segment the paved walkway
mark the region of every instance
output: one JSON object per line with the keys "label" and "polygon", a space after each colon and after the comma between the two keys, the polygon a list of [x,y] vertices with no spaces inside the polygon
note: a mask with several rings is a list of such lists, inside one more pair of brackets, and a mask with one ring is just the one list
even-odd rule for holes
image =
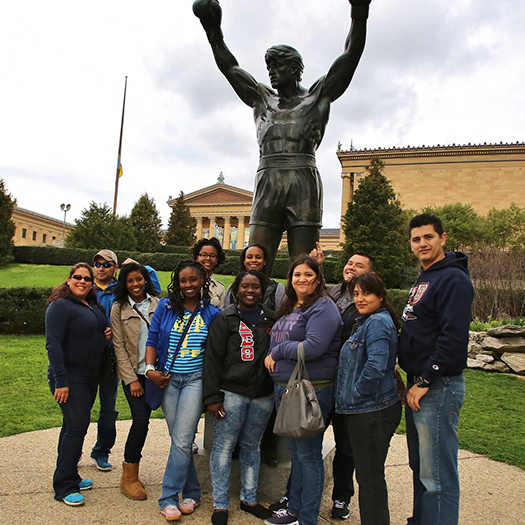
{"label": "paved walkway", "polygon": [[[88,502],[84,507],[72,508],[54,500],[51,483],[56,457],[56,448],[59,428],[27,433],[0,439],[0,523],[10,525],[36,523],[43,525],[60,525],[74,523],[78,525],[102,524],[107,525],[146,525],[167,523],[159,513],[157,504],[169,443],[165,421],[156,419],[151,421],[150,433],[147,440],[141,465],[141,477],[146,483],[149,499],[142,502],[131,501],[120,493],[119,485],[124,442],[129,428],[129,421],[118,422],[118,437],[111,459],[115,467],[112,472],[101,472],[96,469],[87,452],[95,439],[95,426],[91,425],[86,443],[84,456],[80,463],[80,475],[94,480],[94,488],[84,493]],[[525,523],[525,471],[461,450],[460,457],[460,470],[462,491],[460,524],[465,525],[516,525]],[[394,436],[386,468],[389,490],[392,525],[404,525],[411,508],[411,478],[404,436]],[[183,516],[181,523],[189,525],[209,524],[212,511],[211,494],[205,491],[201,505],[192,516]],[[262,525],[261,521],[239,510],[239,498],[232,498],[229,525]],[[330,493],[326,490],[318,524],[338,523],[330,518]],[[360,523],[356,499],[351,502],[351,516],[345,523],[355,525]]]}

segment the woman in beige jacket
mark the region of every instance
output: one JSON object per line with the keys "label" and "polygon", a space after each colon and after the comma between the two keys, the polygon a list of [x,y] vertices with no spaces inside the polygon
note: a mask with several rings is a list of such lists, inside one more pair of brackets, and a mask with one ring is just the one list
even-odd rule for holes
{"label": "woman in beige jacket", "polygon": [[148,497],[143,484],[138,477],[139,465],[141,454],[147,435],[151,410],[145,399],[145,348],[151,319],[158,304],[158,298],[153,296],[155,292],[147,271],[143,266],[136,263],[129,263],[122,268],[115,290],[115,301],[111,311],[111,323],[118,375],[122,381],[123,389],[131,410],[132,423],[125,446],[123,468],[120,487],[123,494],[133,500],[144,500]]}

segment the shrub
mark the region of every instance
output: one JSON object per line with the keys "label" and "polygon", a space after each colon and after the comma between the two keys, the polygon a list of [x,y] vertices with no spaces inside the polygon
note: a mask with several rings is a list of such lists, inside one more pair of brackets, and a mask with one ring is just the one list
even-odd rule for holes
{"label": "shrub", "polygon": [[37,334],[44,333],[45,329],[45,316],[46,302],[53,288],[0,288],[0,333],[9,334],[17,333],[30,334]]}

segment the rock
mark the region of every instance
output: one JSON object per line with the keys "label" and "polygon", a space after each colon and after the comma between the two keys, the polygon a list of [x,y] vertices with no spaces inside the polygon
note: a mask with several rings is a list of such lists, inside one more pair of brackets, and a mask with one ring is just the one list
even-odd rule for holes
{"label": "rock", "polygon": [[480,332],[470,331],[469,334],[469,340],[476,343],[480,344],[483,339],[487,334],[487,332]]}
{"label": "rock", "polygon": [[517,353],[510,353],[506,352],[501,356],[501,360],[511,368],[515,373],[525,375],[525,355]]}
{"label": "rock", "polygon": [[475,357],[476,360],[486,363],[492,363],[496,360],[495,359],[492,355],[479,353]]}
{"label": "rock", "polygon": [[482,346],[478,343],[474,341],[470,340],[468,347],[468,356],[474,358],[475,360],[476,356],[477,355],[484,351],[483,350]]}
{"label": "rock", "polygon": [[512,371],[511,370],[506,364],[501,361],[494,361],[494,363],[486,363],[483,369],[487,371],[499,372],[504,373],[509,373]]}
{"label": "rock", "polygon": [[484,350],[490,350],[498,352],[500,354],[507,352],[525,352],[525,337],[505,337],[499,338],[488,336],[482,340],[481,345]]}
{"label": "rock", "polygon": [[502,338],[517,337],[525,337],[525,327],[516,325],[506,325],[502,326],[491,328],[487,331],[488,335],[490,336]]}
{"label": "rock", "polygon": [[487,363],[470,358],[467,358],[467,367],[473,369],[484,369],[487,364]]}

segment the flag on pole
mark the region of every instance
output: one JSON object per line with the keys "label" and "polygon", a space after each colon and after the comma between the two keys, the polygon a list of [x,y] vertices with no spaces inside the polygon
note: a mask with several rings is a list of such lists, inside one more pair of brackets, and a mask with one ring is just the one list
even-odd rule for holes
{"label": "flag on pole", "polygon": [[123,173],[123,170],[121,162],[120,153],[118,156],[118,161],[117,168],[118,178],[122,177]]}

